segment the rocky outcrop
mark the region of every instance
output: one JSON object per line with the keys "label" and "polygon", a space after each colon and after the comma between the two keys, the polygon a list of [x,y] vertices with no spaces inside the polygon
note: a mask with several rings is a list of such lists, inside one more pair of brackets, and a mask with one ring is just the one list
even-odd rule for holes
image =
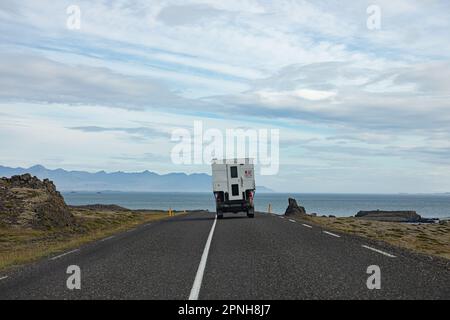
{"label": "rocky outcrop", "polygon": [[24,174],[0,179],[0,224],[6,226],[11,226],[37,228],[54,228],[71,226],[75,226],[75,219],[60,193],[56,189],[55,185],[48,179],[41,180],[29,174]]}
{"label": "rocky outcrop", "polygon": [[287,210],[286,208],[285,214],[286,216],[295,215],[306,215],[306,211],[304,207],[298,205],[296,200],[292,198],[289,198],[288,200],[289,204]]}
{"label": "rocky outcrop", "polygon": [[374,211],[359,211],[355,217],[358,218],[369,220],[383,221],[390,222],[421,222],[422,217],[414,211],[386,211],[376,210]]}

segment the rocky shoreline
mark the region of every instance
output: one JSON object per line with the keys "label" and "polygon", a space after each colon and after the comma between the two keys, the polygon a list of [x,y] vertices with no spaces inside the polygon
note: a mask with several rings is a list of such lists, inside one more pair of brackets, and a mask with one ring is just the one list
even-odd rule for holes
{"label": "rocky shoreline", "polygon": [[[385,222],[410,223],[441,223],[440,219],[436,218],[424,218],[415,211],[407,210],[399,210],[395,211],[381,210],[377,209],[377,210],[364,211],[360,211],[353,217],[358,219],[365,220]],[[319,215],[316,213],[307,213],[305,208],[297,203],[296,199],[290,198],[288,200],[288,206],[285,212],[285,216],[296,215],[302,215],[315,217]],[[327,218],[337,218],[332,215],[323,215],[320,217]]]}
{"label": "rocky shoreline", "polygon": [[295,199],[290,198],[287,210],[286,208],[285,216],[323,228],[385,243],[413,251],[413,252],[426,255],[430,257],[438,257],[447,259],[445,264],[449,267],[450,253],[450,221],[446,220],[432,219],[424,219],[414,211],[383,211],[379,210],[371,211],[361,211],[353,217],[318,216],[315,214],[308,214],[304,207],[300,206]]}

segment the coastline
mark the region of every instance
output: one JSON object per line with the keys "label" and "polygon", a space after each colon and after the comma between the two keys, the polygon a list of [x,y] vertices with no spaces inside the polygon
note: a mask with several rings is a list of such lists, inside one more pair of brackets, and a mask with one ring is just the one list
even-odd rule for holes
{"label": "coastline", "polygon": [[[287,206],[287,199],[291,197],[296,198],[310,212],[315,212],[319,215],[334,215],[340,217],[350,217],[355,215],[361,210],[413,210],[425,218],[436,218],[443,219],[450,218],[450,196],[442,195],[406,195],[350,194],[331,194],[261,193],[257,191],[255,197],[256,211],[267,212],[270,203],[273,213],[283,214]],[[170,209],[187,210],[207,209],[211,211],[215,211],[213,192],[194,193],[190,192],[176,192],[172,193],[162,192],[108,192],[98,194],[94,192],[84,192],[68,193],[62,192],[66,202],[70,205],[92,204],[96,203],[115,204],[132,209],[152,209],[156,208],[166,210]]]}

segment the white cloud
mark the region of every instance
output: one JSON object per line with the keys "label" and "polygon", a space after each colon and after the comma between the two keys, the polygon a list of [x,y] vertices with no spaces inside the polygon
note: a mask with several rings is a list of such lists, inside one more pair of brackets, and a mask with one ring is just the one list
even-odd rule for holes
{"label": "white cloud", "polygon": [[[336,182],[348,175],[350,182],[353,177],[348,162],[362,160],[357,174],[388,178],[379,172],[402,172],[403,178],[409,172],[417,182],[433,162],[433,178],[450,167],[444,159],[447,154],[450,137],[450,42],[448,37],[450,6],[447,1],[377,0],[382,10],[382,30],[372,32],[366,28],[366,8],[373,1],[308,1],[304,0],[256,1],[170,0],[150,1],[77,1],[82,11],[82,29],[76,32],[66,30],[66,8],[72,1],[6,1],[0,3],[1,52],[0,59],[0,109],[1,134],[13,136],[13,140],[1,142],[8,152],[0,160],[10,162],[30,159],[45,162],[47,152],[60,159],[59,150],[66,155],[65,165],[72,166],[81,165],[87,158],[92,166],[105,165],[119,169],[132,169],[125,159],[148,159],[149,151],[139,152],[149,139],[138,140],[137,134],[149,134],[139,122],[149,122],[159,131],[175,126],[185,126],[197,117],[221,128],[238,123],[242,126],[278,126],[288,135],[284,139],[284,165],[302,164],[322,171],[322,175],[312,176],[300,168],[294,172],[316,183],[325,177]],[[156,142],[152,147],[164,153],[167,149],[158,136],[150,134]],[[443,188],[450,185],[434,180],[429,176],[426,187]],[[66,129],[70,127],[106,129],[94,132]],[[287,178],[282,175],[272,180],[282,186]],[[14,108],[27,113],[9,118]],[[47,142],[49,147],[43,151],[34,145]],[[135,143],[125,142],[132,132],[136,138]],[[75,148],[69,149],[61,143],[72,141]],[[20,151],[13,148],[14,141],[24,146]],[[172,170],[168,164],[157,167],[163,171]],[[100,147],[91,140],[94,135],[99,138]],[[83,156],[83,145],[87,146],[89,155]],[[47,127],[49,132],[39,133],[41,127]],[[333,172],[333,168],[341,168],[341,172]],[[143,160],[137,165],[146,166]]]}

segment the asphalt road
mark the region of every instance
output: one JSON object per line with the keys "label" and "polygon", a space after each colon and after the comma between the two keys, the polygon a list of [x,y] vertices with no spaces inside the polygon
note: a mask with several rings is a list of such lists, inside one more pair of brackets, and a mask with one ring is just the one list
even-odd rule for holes
{"label": "asphalt road", "polygon": [[[215,220],[215,214],[201,212],[173,218],[141,226],[137,228],[40,261],[5,274],[0,273],[0,299],[236,299],[450,299],[450,272],[446,267],[427,257],[342,234],[331,233],[316,226],[305,225],[300,221],[264,214],[257,214],[255,219],[249,219],[244,215],[228,215],[222,220]],[[78,265],[81,271],[81,290],[67,290],[66,281],[69,276],[66,272],[69,265]],[[366,284],[368,277],[367,268],[373,265],[379,266],[381,273],[381,289],[369,290]]]}

